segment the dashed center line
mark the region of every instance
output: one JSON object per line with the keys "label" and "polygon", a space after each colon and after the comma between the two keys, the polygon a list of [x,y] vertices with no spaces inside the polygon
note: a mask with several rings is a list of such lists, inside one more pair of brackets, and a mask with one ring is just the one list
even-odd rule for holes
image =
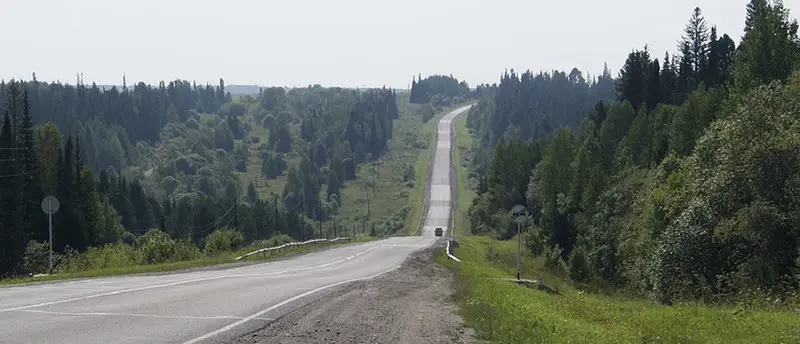
{"label": "dashed center line", "polygon": [[[134,313],[95,312],[60,312],[28,309],[26,310],[20,310],[16,312],[33,313],[62,316],[110,316],[133,317],[149,318],[170,319],[202,320],[238,320],[245,319],[245,317],[233,316],[195,316],[173,315],[144,314]],[[270,318],[255,317],[257,318],[247,318],[254,320],[273,321],[276,319]]]}

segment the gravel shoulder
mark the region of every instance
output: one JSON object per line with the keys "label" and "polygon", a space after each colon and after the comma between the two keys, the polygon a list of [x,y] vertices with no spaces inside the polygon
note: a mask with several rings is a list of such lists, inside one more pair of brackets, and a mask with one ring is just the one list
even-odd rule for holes
{"label": "gravel shoulder", "polygon": [[473,338],[473,331],[463,326],[462,319],[456,315],[457,307],[453,300],[454,281],[451,271],[433,261],[434,247],[413,254],[399,269],[370,280],[351,283],[334,289],[321,297],[300,308],[279,316],[276,320],[256,331],[236,339],[232,343],[408,343],[478,343]]}

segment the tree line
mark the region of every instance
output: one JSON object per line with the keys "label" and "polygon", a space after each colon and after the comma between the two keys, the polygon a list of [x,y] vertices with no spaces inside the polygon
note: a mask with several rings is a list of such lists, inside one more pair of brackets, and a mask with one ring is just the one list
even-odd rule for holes
{"label": "tree line", "polygon": [[503,139],[510,140],[533,141],[551,134],[557,127],[564,126],[577,129],[586,113],[598,102],[613,100],[615,95],[615,82],[606,66],[601,76],[587,79],[582,72],[575,68],[568,74],[561,71],[535,74],[529,71],[519,75],[513,70],[503,73],[499,84],[478,86],[476,93],[481,95],[479,103],[468,114],[467,125],[474,130],[479,143],[473,159],[476,174],[483,174],[491,159],[494,147]]}
{"label": "tree line", "polygon": [[411,103],[418,104],[425,104],[430,103],[434,106],[440,107],[465,101],[471,96],[471,91],[468,84],[464,81],[459,81],[451,75],[431,75],[425,78],[420,75],[412,79],[409,98]]}
{"label": "tree line", "polygon": [[[750,0],[743,39],[737,48],[728,35],[718,36],[716,30],[708,27],[699,8],[694,10],[675,57],[659,62],[650,58],[647,49],[632,51],[616,79],[616,102],[598,102],[582,119],[579,127],[561,126],[551,135],[533,137],[529,131],[525,140],[499,138],[486,169],[476,185],[479,195],[471,206],[470,221],[473,232],[490,232],[501,238],[510,238],[515,232],[507,209],[519,203],[529,208],[533,216],[525,237],[526,245],[534,254],[543,255],[547,266],[584,285],[629,291],[652,297],[662,302],[688,298],[717,302],[758,292],[784,293],[796,290],[800,271],[798,185],[800,161],[796,153],[800,147],[797,137],[800,48],[797,22],[789,19],[789,12],[779,1]],[[475,115],[490,121],[501,113],[479,108]],[[513,98],[512,111],[524,103],[525,91]],[[499,103],[502,96],[498,89],[489,99]],[[486,122],[470,123],[479,134]],[[554,112],[559,116],[570,117],[572,112]]]}
{"label": "tree line", "polygon": [[[32,81],[16,81],[17,89],[27,92],[30,105],[34,109],[32,121],[36,123],[53,122],[60,132],[79,135],[83,140],[86,163],[96,172],[109,166],[119,169],[126,167],[127,154],[139,141],[159,142],[162,127],[170,122],[186,121],[193,112],[214,113],[231,101],[231,95],[225,91],[225,83],[221,78],[218,86],[201,86],[186,81],[176,80],[168,83],[162,82],[156,87],[139,82],[131,88],[124,81],[121,89],[114,86],[104,90],[93,83],[90,87],[85,85],[79,76],[75,85],[41,82],[37,80],[34,73]],[[0,96],[8,93],[9,83],[2,81],[0,85]]]}

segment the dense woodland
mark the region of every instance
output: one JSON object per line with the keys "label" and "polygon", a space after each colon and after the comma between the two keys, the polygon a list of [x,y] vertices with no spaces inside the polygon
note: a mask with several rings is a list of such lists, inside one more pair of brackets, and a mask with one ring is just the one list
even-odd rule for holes
{"label": "dense woodland", "polygon": [[[606,103],[608,86],[599,88],[595,98],[588,97],[578,106],[548,107],[529,98],[564,98],[564,87],[545,88],[543,94],[534,87],[516,90],[532,76],[505,75],[470,115],[469,127],[481,140],[476,150],[475,169],[486,171],[477,180],[478,195],[470,209],[472,232],[489,232],[508,240],[516,231],[507,212],[515,204],[525,204],[532,213],[532,223],[524,235],[527,246],[535,255],[543,255],[546,266],[588,286],[639,293],[666,303],[676,299],[729,300],[760,290],[778,294],[796,290],[799,276],[798,239],[800,235],[800,141],[797,134],[800,127],[800,42],[797,22],[789,19],[789,11],[778,1],[753,0],[748,4],[744,35],[737,48],[731,38],[708,26],[699,8],[693,12],[675,54],[659,60],[645,48],[630,53],[616,80],[616,100]],[[491,146],[491,161],[481,159]],[[589,111],[582,111],[599,99]]]}
{"label": "dense woodland", "polygon": [[436,107],[442,107],[463,102],[470,98],[472,94],[468,84],[464,81],[459,81],[451,75],[447,76],[443,75],[432,75],[424,78],[420,75],[412,79],[410,91],[410,102],[416,104],[430,104]]}
{"label": "dense woodland", "polygon": [[[0,92],[5,98],[0,146],[0,176],[3,210],[0,219],[0,276],[42,272],[46,264],[47,218],[39,206],[44,195],[55,195],[62,205],[54,218],[54,250],[59,253],[57,265],[74,267],[82,252],[123,255],[133,265],[198,258],[202,249],[208,254],[284,234],[298,241],[344,231],[338,228],[322,233],[308,220],[325,220],[335,213],[341,202],[339,191],[345,181],[354,179],[357,165],[380,157],[392,135],[392,122],[399,114],[393,89],[356,90],[315,87],[296,89],[266,88],[256,95],[234,101],[223,85],[199,87],[185,81],[162,82],[156,88],[139,82],[133,89],[86,87],[79,78],[77,85],[33,81],[0,82]],[[261,173],[265,180],[288,174],[287,186],[281,195],[261,196],[252,183],[241,191],[238,173],[244,172],[251,155],[261,159]],[[264,127],[268,133],[265,138],[247,134],[253,126]],[[301,160],[297,167],[286,163],[290,159]]]}

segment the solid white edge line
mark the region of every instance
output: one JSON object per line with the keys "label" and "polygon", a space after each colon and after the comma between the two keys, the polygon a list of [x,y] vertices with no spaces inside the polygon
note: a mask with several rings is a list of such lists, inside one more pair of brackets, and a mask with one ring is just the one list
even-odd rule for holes
{"label": "solid white edge line", "polygon": [[347,280],[327,285],[293,297],[283,301],[259,312],[224,327],[217,330],[195,338],[185,342],[182,344],[194,344],[228,331],[254,319],[258,318],[266,313],[299,299],[323,290],[338,286],[340,285],[357,281],[372,279],[400,268],[399,264],[398,266],[392,268],[371,276]]}

